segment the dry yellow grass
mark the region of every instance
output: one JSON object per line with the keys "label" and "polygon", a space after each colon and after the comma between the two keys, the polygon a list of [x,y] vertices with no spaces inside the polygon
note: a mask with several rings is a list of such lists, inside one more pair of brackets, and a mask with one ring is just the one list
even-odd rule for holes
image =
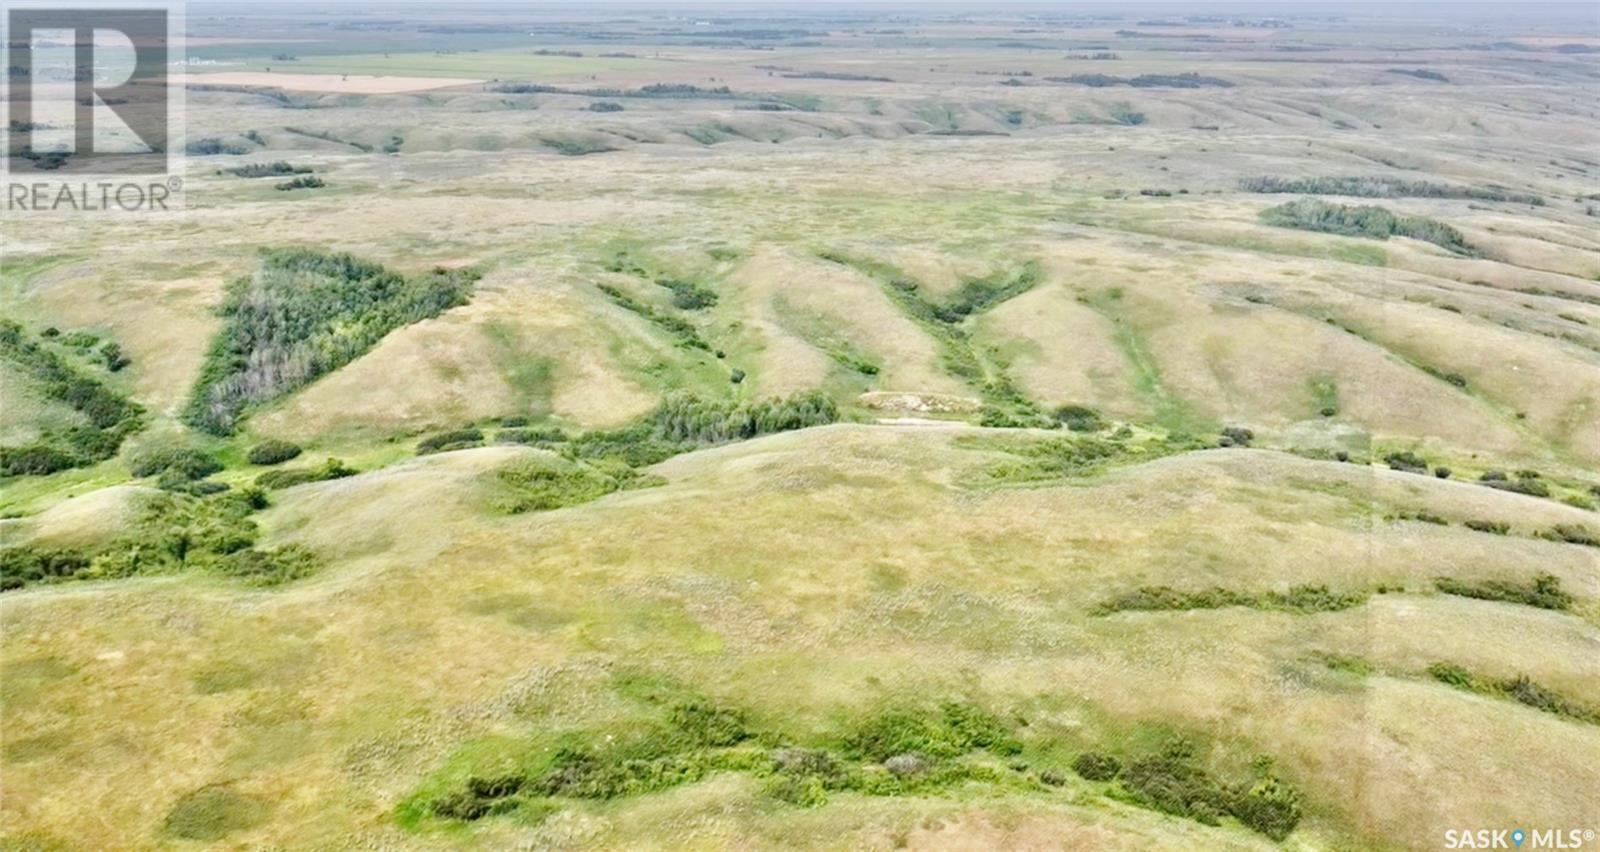
{"label": "dry yellow grass", "polygon": [[[1595,41],[1575,28],[1519,21],[1494,34],[1372,24],[1161,28],[1223,41],[1163,42],[1108,21],[1020,34],[1015,20],[928,20],[899,35],[831,24],[812,47],[641,43],[634,58],[539,56],[528,50],[427,50],[381,58],[393,77],[224,72],[192,82],[274,87],[288,98],[197,88],[189,93],[191,136],[258,140],[251,155],[188,158],[186,215],[138,219],[74,218],[6,229],[0,296],[28,328],[88,329],[122,345],[134,362],[110,380],[150,410],[152,440],[176,435],[228,281],[252,271],[259,247],[300,246],[353,253],[405,272],[478,265],[486,272],[468,304],[393,332],[362,357],[256,413],[241,437],[203,440],[231,464],[218,478],[239,487],[259,473],[242,451],[266,435],[304,442],[300,467],[338,454],[365,474],[273,492],[262,544],[308,544],[323,560],[316,575],[270,591],[196,574],[32,587],[0,596],[0,845],[102,849],[179,847],[164,822],[184,796],[219,783],[260,811],[217,846],[304,848],[1275,849],[1235,823],[1213,828],[1118,801],[1084,782],[1028,791],[971,785],[913,798],[838,794],[814,810],[777,803],[758,780],[737,773],[612,803],[557,799],[548,819],[492,818],[452,831],[403,828],[396,807],[460,755],[630,719],[618,677],[642,669],[681,681],[768,729],[819,737],[888,702],[968,696],[1026,724],[1032,771],[1102,746],[1134,754],[1177,732],[1207,744],[1213,768],[1238,772],[1261,753],[1305,796],[1306,816],[1286,845],[1300,849],[1437,848],[1446,827],[1600,826],[1600,727],[1432,682],[1425,667],[1450,660],[1490,678],[1528,677],[1577,701],[1600,706],[1600,563],[1594,549],[1534,538],[1558,524],[1598,527],[1593,511],[1462,482],[1256,450],[1203,451],[1035,488],[972,488],[973,473],[1005,458],[970,442],[1009,434],[921,418],[977,419],[980,391],[941,365],[940,342],[864,274],[816,257],[829,249],[903,269],[936,302],[967,280],[1040,260],[1039,286],[962,325],[1039,407],[1078,402],[1141,428],[1153,421],[1211,438],[1223,424],[1253,427],[1262,446],[1374,451],[1409,445],[1463,477],[1493,466],[1589,484],[1600,469],[1600,246],[1581,196],[1597,194],[1595,95],[1582,58],[1542,48]],[[691,453],[654,467],[668,483],[553,512],[506,516],[494,510],[495,473],[540,451],[503,445],[410,459],[413,433],[518,415],[577,429],[627,423],[672,390],[747,400],[820,387],[864,421]],[[1458,258],[1430,244],[1267,228],[1259,211],[1292,198],[1240,192],[1240,177],[1383,176],[1540,193],[1546,206],[1441,199],[1355,199],[1458,226],[1484,255]],[[83,546],[123,532],[136,496],[122,457],[82,471],[4,483],[5,545]],[[1384,593],[1339,613],[1300,614],[1242,609],[1094,614],[1096,604],[1144,585],[1282,592],[1301,584]],[[617,97],[621,112],[591,112],[592,96],[497,92],[445,73],[603,89],[678,83],[793,99],[799,110],[757,110],[741,99]],[[1529,580],[1548,571],[1578,600],[1569,613],[1439,595],[1434,578]],[[1047,81],[1047,76],[1192,72],[1228,78],[1233,88],[1102,88]],[[280,159],[315,169],[326,188],[284,193],[219,170]],[[605,297],[603,282],[693,323],[719,359]],[[6,373],[0,391],[7,440],[51,425]],[[693,279],[717,293],[716,306],[679,311],[654,274]],[[198,24],[195,46],[248,44],[238,23]],[[774,66],[891,77],[892,81],[793,79]],[[603,270],[621,246],[653,267],[649,276]],[[1450,84],[1390,73],[1413,65],[1444,70]],[[1467,520],[1509,523],[1506,537],[1465,529]],[[451,27],[505,23],[452,9]],[[1537,51],[1464,49],[1504,37]],[[1071,58],[1102,42],[1117,60]]]}
{"label": "dry yellow grass", "polygon": [[[1582,650],[1600,639],[1597,625],[1565,614],[1424,595],[1434,574],[1520,576],[1549,570],[1584,601],[1600,597],[1594,556],[1583,548],[1376,520],[1386,507],[1424,505],[1453,517],[1488,515],[1527,529],[1587,516],[1579,510],[1474,486],[1248,450],[1184,456],[1116,472],[1092,484],[976,493],[951,485],[990,456],[951,444],[966,428],[838,426],[678,457],[656,468],[671,484],[556,513],[500,518],[486,511],[486,476],[532,450],[505,448],[451,452],[354,478],[286,491],[265,518],[273,541],[307,541],[338,566],[281,592],[246,592],[203,578],[151,579],[6,596],[7,738],[9,809],[37,833],[97,845],[158,836],[165,809],[183,793],[222,778],[274,805],[263,823],[229,838],[238,842],[451,844],[449,837],[405,837],[385,814],[460,743],[536,723],[581,724],[600,709],[606,670],[640,664],[685,678],[763,719],[792,718],[806,726],[888,694],[955,691],[966,677],[993,703],[1037,706],[1027,736],[1071,742],[1158,721],[1278,757],[1280,769],[1311,797],[1310,838],[1343,834],[1416,846],[1479,812],[1561,824],[1591,819],[1597,729],[1411,679],[1346,682],[1310,659],[1313,651],[1358,655],[1401,674],[1436,658],[1531,674],[1581,700],[1600,700]],[[1304,581],[1341,588],[1396,582],[1414,591],[1341,613],[1307,617],[1236,610],[1087,616],[1105,595],[1144,584],[1280,589]],[[809,845],[832,846],[840,829],[870,840],[909,806],[943,814],[920,842],[996,836],[983,807],[846,799],[811,818],[762,806],[709,824],[708,844],[729,845],[816,820]],[[1250,837],[1125,809],[1063,812],[1053,800],[1015,812],[1019,844],[1050,824],[1108,845],[1254,845]],[[489,824],[484,837],[511,844],[582,822],[584,846],[646,843],[641,826],[688,817],[700,797],[721,798],[731,782],[603,807],[571,804],[543,827]],[[1526,761],[1546,768],[1506,791],[1502,766]],[[738,512],[704,512],[709,501]]]}

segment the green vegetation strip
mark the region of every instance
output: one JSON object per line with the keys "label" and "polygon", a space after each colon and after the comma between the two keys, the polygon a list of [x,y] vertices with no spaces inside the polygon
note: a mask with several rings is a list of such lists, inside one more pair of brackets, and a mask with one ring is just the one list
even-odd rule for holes
{"label": "green vegetation strip", "polygon": [[1005,428],[1053,428],[1058,425],[1018,388],[1006,373],[1006,365],[996,352],[974,344],[965,322],[1035,287],[1042,278],[1042,269],[1036,261],[1029,261],[1013,271],[965,280],[950,298],[940,303],[922,296],[919,283],[882,261],[852,257],[832,250],[818,253],[822,259],[853,268],[880,282],[892,302],[940,345],[942,368],[980,391],[985,403],[981,418],[982,425]]}
{"label": "green vegetation strip", "polygon": [[69,580],[110,579],[191,571],[204,571],[264,586],[276,585],[311,574],[317,563],[311,551],[297,544],[264,551],[255,547],[259,531],[249,516],[266,505],[265,495],[254,489],[208,497],[174,493],[139,495],[136,517],[128,530],[106,545],[81,549],[47,549],[23,546],[0,549],[0,591]]}
{"label": "green vegetation strip", "polygon": [[839,410],[833,399],[814,391],[785,398],[751,402],[711,401],[684,394],[671,395],[654,410],[636,423],[615,429],[593,431],[572,439],[563,452],[571,458],[587,460],[618,460],[635,467],[650,465],[675,455],[703,447],[751,438],[762,435],[833,423],[839,419]]}
{"label": "green vegetation strip", "polygon": [[[433,823],[469,822],[509,814],[525,821],[542,819],[558,808],[561,800],[612,800],[644,795],[696,782],[716,773],[741,772],[762,779],[768,796],[798,807],[825,806],[832,794],[846,792],[872,796],[931,795],[960,786],[978,784],[1041,793],[1068,783],[1064,772],[1052,768],[1032,769],[1020,719],[1009,721],[969,701],[945,701],[933,706],[894,706],[861,716],[833,735],[805,739],[752,726],[743,711],[691,695],[650,696],[654,709],[615,731],[580,731],[535,738],[524,744],[465,754],[400,805],[399,822],[415,830]],[[1126,763],[1110,754],[1086,753],[1073,762],[1074,770],[1109,797],[1216,826],[1227,815],[1273,839],[1287,838],[1301,818],[1300,794],[1272,773],[1270,759],[1258,759],[1252,777],[1239,783],[1225,783],[1201,767],[1193,745],[1179,738],[1155,754],[1134,757]]]}
{"label": "green vegetation strip", "polygon": [[1496,579],[1466,581],[1445,577],[1435,578],[1435,586],[1441,593],[1483,600],[1514,603],[1545,609],[1562,611],[1570,609],[1574,599],[1572,595],[1561,588],[1559,579],[1553,575],[1541,574],[1528,583],[1522,583]]}
{"label": "green vegetation strip", "polygon": [[1437,681],[1472,693],[1515,701],[1553,715],[1591,724],[1600,724],[1600,709],[1572,700],[1521,675],[1503,680],[1480,676],[1458,665],[1445,662],[1438,662],[1428,667],[1428,673]]}
{"label": "green vegetation strip", "polygon": [[1307,614],[1312,613],[1341,611],[1365,604],[1371,595],[1365,591],[1333,592],[1325,585],[1298,585],[1285,592],[1243,592],[1217,587],[1197,592],[1182,592],[1166,586],[1146,586],[1113,598],[1097,607],[1094,613],[1102,615],[1125,611],[1171,611],[1236,607]]}
{"label": "green vegetation strip", "polygon": [[[1067,479],[1091,476],[1115,467],[1141,463],[1184,452],[1215,447],[1219,444],[1181,436],[1174,437],[1150,432],[1137,432],[1124,427],[1107,436],[1084,434],[1056,437],[963,436],[956,438],[955,446],[963,449],[1001,453],[1005,457],[971,475],[967,484],[977,486],[1016,486],[1055,483]],[[1069,429],[1077,421],[1068,420]],[[1071,417],[1070,412],[1060,416]]]}
{"label": "green vegetation strip", "polygon": [[617,287],[607,284],[601,284],[597,287],[617,305],[642,317],[678,338],[682,346],[711,352],[711,347],[700,334],[697,328],[687,320],[637,300]]}
{"label": "green vegetation strip", "polygon": [[1348,205],[1332,204],[1315,199],[1300,199],[1262,211],[1260,218],[1265,225],[1384,240],[1392,236],[1409,237],[1434,244],[1458,255],[1477,256],[1476,250],[1466,242],[1465,237],[1451,226],[1427,218],[1399,216],[1382,207],[1367,205]]}
{"label": "green vegetation strip", "polygon": [[[69,407],[85,418],[86,423],[50,432],[23,446],[0,447],[0,476],[43,475],[70,468],[90,465],[115,456],[124,439],[144,428],[143,409],[95,378],[84,374],[43,343],[29,339],[19,323],[0,319],[0,358],[39,385],[44,396]],[[107,368],[123,360],[119,355],[107,357]]]}
{"label": "green vegetation strip", "polygon": [[219,435],[230,434],[251,409],[289,393],[358,358],[390,332],[465,303],[478,272],[438,269],[420,276],[404,276],[347,254],[328,254],[310,250],[292,249],[265,251],[258,272],[230,284],[223,306],[224,327],[213,341],[184,416],[196,428]]}
{"label": "green vegetation strip", "polygon": [[1343,177],[1289,178],[1262,176],[1242,179],[1238,183],[1242,190],[1253,193],[1331,195],[1372,198],[1396,198],[1407,197],[1478,200],[1521,203],[1542,206],[1545,202],[1541,196],[1511,192],[1498,188],[1461,187],[1424,181],[1407,180],[1390,177]]}
{"label": "green vegetation strip", "polygon": [[[528,445],[553,452],[551,456],[525,459],[495,473],[493,506],[509,514],[557,509],[589,502],[616,491],[652,487],[665,481],[638,469],[680,454],[709,446],[836,422],[841,414],[832,399],[819,391],[789,397],[750,402],[710,401],[687,394],[673,394],[635,423],[612,429],[596,430],[573,437],[558,428],[515,426],[501,429],[494,437],[495,443]],[[419,441],[418,455],[483,446],[487,436],[481,428],[466,428],[434,434]]]}

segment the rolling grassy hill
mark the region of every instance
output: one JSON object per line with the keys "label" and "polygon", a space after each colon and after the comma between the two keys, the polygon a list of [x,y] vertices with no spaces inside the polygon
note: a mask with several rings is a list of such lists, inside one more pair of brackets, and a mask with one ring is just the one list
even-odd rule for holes
{"label": "rolling grassy hill", "polygon": [[[190,157],[186,218],[77,219],[8,230],[0,287],[18,345],[61,361],[63,373],[0,358],[0,441],[8,448],[83,438],[86,387],[130,413],[115,444],[53,473],[0,479],[0,732],[5,848],[767,848],[1425,849],[1450,828],[1600,825],[1600,667],[1600,258],[1594,76],[1592,21],[1476,21],[1451,34],[1397,11],[1276,27],[1096,20],[749,18],[701,32],[665,18],[571,23],[410,11],[402,23],[339,30],[261,13],[282,43],[238,42],[244,23],[208,19],[195,53],[262,75],[255,85],[190,83],[190,135],[242,153]],[[378,75],[450,79],[386,95]],[[324,186],[278,191],[282,174],[315,175]],[[349,90],[319,91],[319,74],[357,77]]]}

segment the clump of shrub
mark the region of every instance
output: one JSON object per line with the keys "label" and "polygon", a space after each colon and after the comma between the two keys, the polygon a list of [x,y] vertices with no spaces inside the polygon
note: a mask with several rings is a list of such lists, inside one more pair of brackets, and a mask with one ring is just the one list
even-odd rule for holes
{"label": "clump of shrub", "polygon": [[1442,593],[1484,600],[1516,603],[1551,610],[1567,610],[1574,600],[1571,594],[1562,589],[1559,578],[1550,574],[1540,574],[1528,583],[1518,583],[1506,580],[1492,579],[1477,581],[1465,581],[1447,577],[1435,578],[1435,587]]}
{"label": "clump of shrub", "polygon": [[898,755],[917,754],[933,758],[950,758],[981,748],[1002,756],[1020,753],[1021,745],[997,718],[971,705],[947,701],[936,715],[913,709],[893,710],[868,718],[843,738],[842,745],[845,755],[879,764]]}
{"label": "clump of shrub", "polygon": [[256,478],[255,484],[263,489],[276,490],[309,483],[343,478],[355,475],[358,471],[347,466],[341,459],[329,458],[318,468],[281,469],[264,472]]}
{"label": "clump of shrub", "polygon": [[464,428],[433,434],[418,442],[416,449],[417,455],[422,455],[483,446],[483,432],[476,428]]}
{"label": "clump of shrub", "polygon": [[1480,532],[1497,535],[1507,535],[1511,529],[1509,523],[1477,519],[1469,519],[1462,524],[1469,529]]}
{"label": "clump of shrub", "polygon": [[223,575],[242,579],[254,585],[273,586],[282,584],[311,575],[319,564],[314,552],[304,546],[291,544],[271,550],[251,548],[233,553],[217,561],[214,570]]}
{"label": "clump of shrub", "polygon": [[[566,432],[558,427],[550,426],[546,427],[516,428],[502,428],[495,436],[496,443],[534,445],[557,444],[567,441],[569,437]],[[503,421],[503,425],[509,426],[512,424]]]}
{"label": "clump of shrub", "polygon": [[492,499],[496,509],[509,514],[518,514],[531,511],[548,511],[589,502],[616,491],[655,485],[663,481],[656,477],[640,474],[625,463],[603,460],[588,462],[558,457],[541,457],[521,461],[496,473],[497,495]]}
{"label": "clump of shrub", "polygon": [[248,154],[252,150],[249,146],[234,142],[227,142],[214,137],[208,137],[185,143],[185,153],[191,156],[239,155]]}
{"label": "clump of shrub", "polygon": [[672,300],[674,307],[685,310],[698,310],[714,306],[717,302],[718,298],[716,293],[694,282],[668,277],[660,277],[655,279],[656,284],[671,291],[673,295]]}
{"label": "clump of shrub", "polygon": [[291,191],[305,189],[323,188],[327,185],[323,179],[314,175],[304,175],[291,180],[275,184],[274,189],[278,191]]}
{"label": "clump of shrub", "polygon": [[1100,414],[1093,409],[1082,405],[1067,404],[1058,407],[1052,413],[1053,417],[1069,430],[1076,432],[1094,432],[1102,430],[1106,425]]}
{"label": "clump of shrub", "polygon": [[1221,432],[1221,436],[1218,444],[1223,447],[1250,447],[1255,436],[1252,430],[1240,427],[1226,427]]}
{"label": "clump of shrub", "polygon": [[0,591],[14,590],[32,584],[68,579],[88,570],[90,566],[90,558],[84,554],[70,550],[37,549],[23,546],[0,549]]}
{"label": "clump of shrub", "polygon": [[1122,771],[1122,763],[1116,757],[1096,752],[1084,752],[1075,759],[1072,765],[1073,770],[1081,777],[1087,780],[1101,782],[1114,780]]}
{"label": "clump of shrub", "polygon": [[1529,470],[1518,471],[1514,476],[1508,476],[1504,471],[1490,470],[1480,476],[1480,484],[1496,489],[1538,497],[1549,497],[1551,492],[1548,486],[1537,471]]}
{"label": "clump of shrub", "polygon": [[302,451],[301,447],[291,442],[275,439],[269,439],[254,446],[247,452],[247,460],[252,464],[266,466],[280,464],[298,457]]}
{"label": "clump of shrub", "polygon": [[197,448],[178,444],[157,444],[144,447],[132,453],[128,460],[129,471],[134,477],[169,476],[187,481],[198,480],[222,470],[224,465],[211,455]]}
{"label": "clump of shrub", "polygon": [[133,362],[124,354],[119,344],[108,341],[101,346],[98,353],[108,372],[118,372]]}
{"label": "clump of shrub", "polygon": [[1596,708],[1568,698],[1521,675],[1503,680],[1480,676],[1458,665],[1445,662],[1436,662],[1428,667],[1428,674],[1437,681],[1455,688],[1483,695],[1516,701],[1530,707],[1555,715],[1592,724],[1600,724],[1600,708]]}
{"label": "clump of shrub", "polygon": [[1426,459],[1411,451],[1397,451],[1386,454],[1385,460],[1389,467],[1394,470],[1411,473],[1427,474],[1430,466]]}
{"label": "clump of shrub", "polygon": [[1120,780],[1136,802],[1155,809],[1215,826],[1224,815],[1231,815],[1249,827],[1275,840],[1284,840],[1299,822],[1302,810],[1298,793],[1272,773],[1269,761],[1258,761],[1256,780],[1244,785],[1226,785],[1197,764],[1193,747],[1185,740],[1177,739],[1156,755],[1130,761]]}
{"label": "clump of shrub", "polygon": [[284,160],[265,163],[256,163],[223,170],[219,173],[229,174],[237,177],[246,178],[271,177],[309,174],[313,171],[310,167],[294,166]]}
{"label": "clump of shrub", "polygon": [[1585,526],[1577,524],[1557,524],[1550,529],[1539,533],[1539,537],[1549,540],[1591,547],[1600,547],[1600,536]]}

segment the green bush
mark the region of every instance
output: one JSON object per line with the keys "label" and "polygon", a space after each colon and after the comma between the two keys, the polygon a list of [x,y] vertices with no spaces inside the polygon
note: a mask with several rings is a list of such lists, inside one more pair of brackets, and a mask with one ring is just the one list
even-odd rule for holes
{"label": "green bush", "polygon": [[1466,527],[1475,531],[1498,535],[1507,535],[1511,529],[1509,523],[1484,520],[1480,519],[1469,519],[1462,524]]}
{"label": "green bush", "polygon": [[71,578],[89,569],[91,560],[84,554],[69,550],[36,549],[28,546],[16,546],[0,549],[0,591],[10,590],[37,583]]}
{"label": "green bush", "polygon": [[1114,780],[1122,772],[1122,763],[1116,757],[1096,752],[1084,752],[1075,759],[1072,766],[1074,771],[1081,777],[1087,780],[1104,782]]}
{"label": "green bush", "polygon": [[646,466],[695,448],[835,422],[839,416],[837,405],[826,394],[811,392],[786,398],[744,403],[709,401],[681,393],[670,396],[638,423],[615,429],[590,432],[573,439],[565,451],[574,458],[595,459],[612,458],[634,467]]}
{"label": "green bush", "polygon": [[1179,739],[1170,744],[1159,754],[1130,762],[1121,777],[1122,783],[1136,802],[1161,811],[1212,825],[1219,824],[1222,815],[1230,815],[1252,829],[1278,841],[1288,838],[1302,817],[1299,793],[1272,774],[1269,761],[1258,761],[1257,778],[1247,785],[1230,785],[1222,783],[1197,764],[1193,747],[1186,741]]}
{"label": "green bush", "polygon": [[46,475],[79,466],[82,462],[79,456],[57,447],[44,444],[35,443],[18,447],[0,447],[0,475],[9,476],[34,475]]}
{"label": "green bush", "polygon": [[719,707],[703,701],[689,701],[675,705],[671,710],[670,723],[685,735],[693,745],[701,747],[723,747],[735,745],[749,738],[751,734],[745,725],[744,715],[740,711]]}
{"label": "green bush", "polygon": [[305,189],[323,188],[327,185],[323,179],[314,175],[304,175],[288,181],[278,183],[273,186],[276,191],[291,191]]}
{"label": "green bush", "polygon": [[223,465],[211,455],[197,448],[176,444],[158,444],[141,448],[130,455],[128,465],[131,474],[136,477],[146,477],[156,475],[171,475],[187,480],[197,480],[223,469]]}
{"label": "green bush", "polygon": [[1274,776],[1267,775],[1249,786],[1233,792],[1230,797],[1229,810],[1240,822],[1276,841],[1284,841],[1292,832],[1302,817],[1301,801],[1298,792]]}
{"label": "green bush", "polygon": [[298,457],[302,451],[301,447],[291,442],[273,439],[269,439],[252,447],[248,452],[247,459],[252,464],[266,466],[280,464]]}
{"label": "green bush", "polygon": [[679,338],[680,343],[687,347],[704,351],[711,351],[711,347],[700,335],[697,328],[690,322],[670,313],[659,311],[652,306],[636,299],[614,286],[607,284],[598,284],[598,289],[617,305],[637,314]]}
{"label": "green bush", "polygon": [[1540,537],[1549,540],[1591,547],[1600,547],[1600,536],[1583,525],[1575,524],[1557,524],[1549,530],[1539,533]]}
{"label": "green bush", "polygon": [[565,458],[538,457],[519,462],[496,473],[498,492],[493,501],[499,511],[516,514],[533,511],[548,511],[586,503],[619,490],[653,484],[654,480],[643,477],[626,464],[601,461],[591,463]]}
{"label": "green bush", "polygon": [[215,570],[221,574],[246,580],[254,585],[267,586],[279,585],[311,575],[318,566],[318,561],[313,552],[302,545],[288,545],[268,551],[251,548],[235,552],[216,562]]}
{"label": "green bush", "polygon": [[1105,428],[1106,424],[1098,412],[1091,408],[1079,405],[1068,404],[1057,407],[1052,413],[1053,417],[1069,430],[1076,432],[1096,432]]}
{"label": "green bush", "polygon": [[1195,765],[1193,748],[1185,741],[1179,740],[1168,745],[1160,754],[1132,760],[1122,773],[1121,782],[1134,796],[1137,802],[1163,812],[1192,819],[1207,825],[1217,825],[1227,811],[1228,799],[1226,790],[1203,769]]}
{"label": "green bush", "polygon": [[945,702],[937,715],[913,709],[893,710],[868,718],[844,738],[842,745],[846,755],[880,763],[898,755],[918,754],[933,758],[951,758],[980,748],[1001,756],[1017,754],[1022,746],[997,718],[974,706],[955,702]]}
{"label": "green bush", "polygon": [[464,428],[434,434],[419,441],[416,448],[417,455],[421,455],[482,446],[483,434],[481,430],[476,428]]}
{"label": "green bush", "polygon": [[1252,430],[1240,427],[1226,427],[1221,432],[1219,443],[1221,447],[1250,447],[1255,437]]}
{"label": "green bush", "polygon": [[1502,471],[1491,470],[1480,476],[1480,484],[1500,490],[1543,498],[1548,497],[1552,493],[1537,471],[1520,471],[1513,477],[1509,477]]}
{"label": "green bush", "polygon": [[1287,593],[1270,592],[1265,596],[1261,605],[1266,608],[1279,609],[1305,613],[1342,611],[1366,603],[1368,596],[1365,592],[1333,593],[1324,585],[1300,585],[1291,588]]}
{"label": "green bush", "polygon": [[656,284],[673,292],[672,304],[679,309],[690,310],[701,310],[715,305],[719,301],[716,293],[694,282],[666,277],[655,278]]}
{"label": "green bush", "polygon": [[345,465],[343,461],[335,458],[329,458],[318,468],[283,469],[264,472],[256,478],[255,483],[260,489],[277,490],[314,482],[326,481],[355,475],[358,471]]}
{"label": "green bush", "polygon": [[1412,451],[1396,451],[1386,455],[1385,460],[1389,467],[1394,470],[1411,473],[1426,474],[1429,470],[1429,462]]}
{"label": "green bush", "polygon": [[503,428],[495,436],[496,443],[504,444],[557,444],[567,441],[569,437],[566,432],[558,427],[533,427],[529,428]]}

